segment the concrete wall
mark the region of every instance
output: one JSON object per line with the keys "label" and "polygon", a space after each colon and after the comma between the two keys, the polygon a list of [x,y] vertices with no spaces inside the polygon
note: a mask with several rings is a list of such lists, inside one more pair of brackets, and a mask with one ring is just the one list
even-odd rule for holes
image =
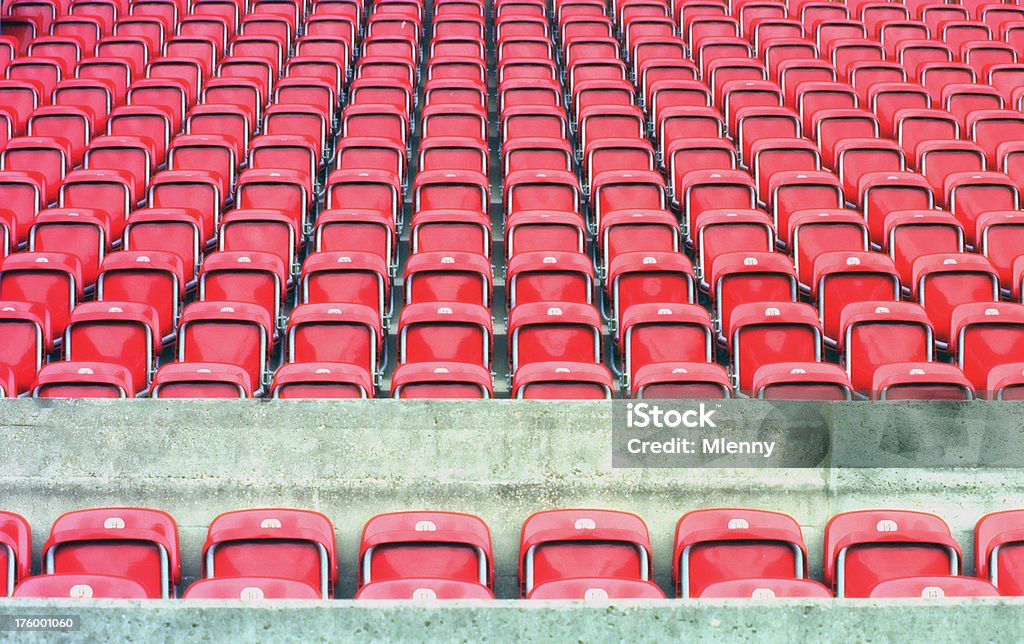
{"label": "concrete wall", "polygon": [[66,634],[0,632],[0,641],[19,642],[204,642],[208,641],[299,642],[572,642],[602,644],[606,642],[759,642],[774,644],[779,642],[824,643],[990,642],[1015,641],[1024,628],[1024,599],[969,600],[906,600],[781,600],[768,604],[751,601],[676,601],[607,605],[566,602],[498,602],[485,606],[437,602],[433,605],[382,603],[371,605],[349,601],[299,603],[293,602],[241,606],[233,602],[150,602],[100,601],[88,606],[69,601],[21,600],[0,606],[0,620],[11,615],[76,615],[81,622],[80,630]]}
{"label": "concrete wall", "polygon": [[[492,528],[497,569],[497,596],[514,598],[519,528],[529,513],[548,508],[589,506],[630,510],[643,516],[651,530],[658,583],[670,592],[669,573],[674,524],[685,511],[709,507],[756,507],[786,512],[801,522],[810,552],[811,576],[820,576],[822,531],[830,515],[850,509],[889,507],[928,510],[944,516],[964,548],[966,573],[973,571],[971,542],[974,522],[986,512],[1024,506],[1024,469],[851,469],[616,469],[611,467],[611,409],[607,403],[499,401],[456,402],[380,401],[317,402],[195,401],[53,401],[20,399],[0,402],[0,507],[24,514],[32,523],[37,554],[54,518],[66,510],[105,505],[139,505],[165,509],[179,520],[186,579],[199,575],[201,545],[208,523],[220,512],[239,508],[283,506],[316,509],[327,514],[336,526],[340,567],[339,597],[352,597],[359,535],[364,522],[376,513],[412,509],[455,510],[479,514]],[[965,428],[984,427],[1005,438],[1020,432],[1023,405],[978,402],[970,404],[902,404],[898,407],[848,402],[829,406],[826,419],[832,431],[854,436],[866,452],[897,454],[912,466],[915,453],[934,449],[914,444],[915,427],[939,427],[956,444]],[[775,407],[764,402],[737,400],[725,408],[736,423],[763,424]],[[656,622],[683,610],[692,621],[704,619],[699,612],[675,607],[649,617]],[[352,620],[350,609],[337,608],[327,620]]]}

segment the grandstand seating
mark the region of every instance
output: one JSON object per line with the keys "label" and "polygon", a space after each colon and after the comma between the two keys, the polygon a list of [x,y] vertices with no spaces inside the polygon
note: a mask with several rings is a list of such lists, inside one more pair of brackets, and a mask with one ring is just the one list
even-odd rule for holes
{"label": "grandstand seating", "polygon": [[[90,395],[88,387],[32,388],[48,363],[70,361],[99,375],[101,363],[125,366],[133,377],[125,396],[161,395],[150,384],[160,364],[199,362],[243,367],[252,395],[293,398],[398,395],[490,396],[575,398],[703,395],[674,363],[725,365],[735,395],[756,396],[755,371],[778,362],[833,362],[846,369],[855,397],[871,398],[878,369],[907,359],[961,368],[978,396],[992,398],[989,373],[1018,358],[1015,347],[995,354],[970,350],[955,336],[981,303],[1019,304],[1022,167],[1021,12],[1001,3],[834,4],[559,0],[549,4],[470,0],[426,6],[422,1],[192,3],[181,6],[143,0],[18,0],[5,6],[5,35],[0,45],[0,300],[15,307],[33,304],[45,340],[0,350],[0,363],[15,373],[6,395]],[[737,335],[736,308],[749,304],[779,310],[778,303],[813,305],[821,347],[746,356]],[[920,303],[931,326],[925,349],[906,356],[869,350],[843,336],[869,322],[851,306]],[[297,305],[364,305],[379,315],[369,357],[332,355],[330,335],[304,338],[304,350],[290,348],[297,330],[311,323]],[[671,351],[636,333],[650,310],[704,307],[717,337],[708,351]],[[152,344],[80,339],[99,301],[155,331]],[[201,331],[204,319],[210,328],[253,327],[219,346]],[[814,386],[782,386],[771,397],[815,397]],[[540,361],[573,386],[553,388],[533,364]],[[802,308],[786,308],[781,317],[814,327]],[[347,364],[334,380],[307,364]],[[565,324],[540,324],[540,310],[564,312]],[[456,348],[475,334],[484,352]],[[832,382],[838,373],[825,366],[814,377]],[[447,373],[416,365],[449,362]],[[178,395],[203,396],[204,388],[185,388]]]}
{"label": "grandstand seating", "polygon": [[[975,577],[963,575],[960,547],[940,516],[910,510],[861,510],[836,514],[824,529],[824,584],[809,577],[801,525],[787,514],[755,509],[718,508],[691,511],[680,518],[676,527],[671,574],[674,596],[682,598],[913,598],[1019,596],[1024,590],[1020,556],[1024,510],[1007,510],[980,517],[975,530]],[[2,597],[173,598],[182,589],[184,599],[326,599],[334,597],[340,569],[335,550],[336,530],[327,517],[315,511],[278,508],[226,512],[211,521],[202,551],[203,576],[181,589],[178,527],[167,513],[146,508],[97,508],[70,512],[55,520],[43,549],[42,570],[30,577],[32,550],[29,525],[20,515],[0,512],[0,554],[6,567]],[[558,509],[538,512],[524,520],[519,546],[518,574],[520,598],[532,600],[569,599],[596,601],[619,599],[665,599],[663,591],[655,582],[650,536],[644,520],[631,513],[601,509]],[[364,525],[357,560],[344,564],[357,573],[356,600],[493,599],[495,567],[489,527],[477,516],[452,512],[410,511],[376,515]]]}

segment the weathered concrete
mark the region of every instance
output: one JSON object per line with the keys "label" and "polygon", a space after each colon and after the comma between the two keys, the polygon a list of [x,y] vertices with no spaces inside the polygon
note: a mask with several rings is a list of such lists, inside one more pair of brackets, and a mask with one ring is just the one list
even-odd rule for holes
{"label": "weathered concrete", "polygon": [[[185,578],[199,575],[199,552],[208,522],[220,512],[236,508],[278,506],[303,507],[324,511],[336,524],[342,581],[338,596],[349,597],[354,590],[355,559],[361,525],[375,513],[405,509],[450,509],[480,514],[493,529],[499,597],[514,597],[519,526],[530,513],[546,508],[590,506],[632,510],[645,518],[652,531],[658,582],[667,590],[674,523],[687,510],[706,507],[758,507],[788,512],[804,525],[812,575],[820,574],[822,529],[829,517],[840,511],[869,507],[902,507],[935,511],[948,520],[965,551],[966,571],[971,572],[973,523],[985,512],[1024,506],[1024,470],[909,469],[612,469],[610,407],[604,403],[496,401],[466,402],[361,401],[342,402],[62,401],[0,400],[0,507],[25,514],[34,527],[37,551],[54,517],[67,510],[101,505],[141,505],[166,509],[180,521]],[[862,432],[864,450],[885,451],[893,441],[903,446],[914,428],[938,424],[954,435],[965,427],[984,426],[1005,434],[1018,430],[1024,406],[1012,404],[902,404],[895,416],[890,405],[851,403],[828,407],[832,432]],[[725,408],[734,422],[762,423],[775,406],[757,401],[730,401]]]}
{"label": "weathered concrete", "polygon": [[78,614],[82,627],[74,633],[0,633],[0,641],[60,641],[189,642],[196,641],[327,642],[593,642],[812,642],[852,644],[860,642],[1010,642],[1024,630],[1024,600],[1007,599],[952,601],[897,600],[883,603],[866,600],[779,600],[773,603],[713,601],[671,601],[608,605],[590,605],[566,602],[496,602],[492,604],[370,605],[347,601],[301,604],[293,602],[243,606],[221,602],[102,602],[103,606],[36,600],[0,605],[0,615]]}

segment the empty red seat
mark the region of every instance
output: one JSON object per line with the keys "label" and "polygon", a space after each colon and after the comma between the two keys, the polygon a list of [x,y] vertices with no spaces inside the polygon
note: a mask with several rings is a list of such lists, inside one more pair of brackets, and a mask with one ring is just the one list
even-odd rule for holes
{"label": "empty red seat", "polygon": [[360,304],[371,308],[383,316],[387,314],[390,298],[390,282],[387,262],[378,255],[365,252],[317,252],[309,255],[302,267],[299,303],[343,303]]}
{"label": "empty red seat", "polygon": [[[789,231],[792,227],[790,220],[794,213],[808,209],[822,209],[829,210],[841,208],[845,205],[843,190],[836,176],[824,171],[785,171],[775,173],[771,178],[768,188],[770,211],[778,231]],[[780,237],[783,241],[788,241],[788,234]]]}
{"label": "empty red seat", "polygon": [[752,168],[761,201],[768,202],[770,198],[770,187],[772,178],[779,173],[797,171],[816,171],[821,169],[820,155],[816,146],[806,139],[772,138],[764,138],[754,144],[751,149],[751,158],[746,160]]}
{"label": "empty red seat", "polygon": [[960,571],[960,549],[943,520],[935,515],[901,510],[862,510],[835,515],[825,527],[825,556],[824,581],[833,587],[837,597],[866,597],[876,585],[890,579],[926,575],[957,575]]}
{"label": "empty red seat", "polygon": [[25,578],[14,590],[13,597],[25,598],[94,599],[148,599],[152,597],[142,583],[128,577],[100,574],[87,574],[65,573],[63,574],[46,574]]}
{"label": "empty red seat", "polygon": [[68,573],[110,575],[129,578],[141,584],[149,598],[168,598],[174,596],[174,589],[180,581],[180,562],[177,525],[171,516],[162,511],[142,508],[113,507],[82,510],[65,513],[55,520],[43,549],[44,573]]}
{"label": "empty red seat", "polygon": [[109,219],[104,211],[93,209],[49,209],[40,212],[30,230],[28,250],[34,252],[60,253],[77,259],[81,267],[83,286],[95,283],[100,265],[112,243]]}
{"label": "empty red seat", "polygon": [[399,321],[399,363],[434,362],[465,363],[486,367],[490,365],[492,349],[492,321],[489,311],[478,305],[452,302],[415,303],[403,307]]}
{"label": "empty red seat", "polygon": [[631,394],[636,399],[695,399],[700,400],[722,398],[730,398],[733,392],[729,376],[724,368],[717,364],[709,363],[656,363],[639,368],[631,383]]}
{"label": "empty red seat", "polygon": [[261,390],[266,374],[273,337],[274,324],[266,309],[254,304],[239,302],[221,302],[208,301],[193,303],[184,308],[178,331],[178,360],[182,362],[210,362],[243,367],[256,390]]}
{"label": "empty red seat", "polygon": [[387,264],[393,263],[396,244],[395,222],[392,217],[378,211],[358,209],[345,209],[343,210],[324,210],[319,213],[312,235],[313,250],[317,252],[363,252],[376,255]]}
{"label": "empty red seat", "polygon": [[900,362],[880,366],[875,370],[872,387],[872,398],[876,400],[971,400],[975,397],[973,387],[958,367],[944,363],[926,363]]}
{"label": "empty red seat", "polygon": [[882,365],[894,362],[926,362],[932,360],[934,349],[934,339],[930,322],[924,310],[916,304],[899,302],[861,302],[848,305],[842,310],[840,322],[841,332],[837,344],[854,389],[862,393],[868,393],[872,387],[875,370]]}
{"label": "empty red seat", "polygon": [[844,401],[852,399],[852,388],[848,377],[840,366],[828,363],[802,362],[766,364],[758,368],[753,377],[753,393],[757,398],[776,400],[801,400]]}
{"label": "empty red seat", "polygon": [[148,205],[150,209],[183,209],[191,212],[193,220],[199,225],[203,243],[214,239],[219,225],[223,196],[220,192],[220,180],[205,171],[193,171],[176,170],[161,172],[154,176],[149,188]]}
{"label": "empty red seat", "polygon": [[359,585],[405,579],[440,579],[478,584],[487,590],[492,587],[494,574],[490,532],[486,524],[476,516],[451,512],[410,511],[377,515],[368,521],[363,530],[359,553]]}
{"label": "empty red seat", "polygon": [[814,279],[810,293],[815,299],[826,338],[834,341],[838,339],[841,332],[840,318],[846,306],[852,303],[868,301],[898,301],[901,295],[900,281],[892,260],[880,253],[852,252],[839,251],[823,253],[817,256],[814,263]]}
{"label": "empty red seat", "polygon": [[377,370],[383,347],[383,341],[380,316],[371,308],[355,304],[344,305],[335,304],[303,304],[294,308],[289,318],[286,332],[287,342],[285,355],[288,362],[327,362],[353,365],[370,374]]}
{"label": "empty red seat", "polygon": [[506,280],[509,307],[536,302],[577,302],[587,304],[593,303],[594,293],[593,266],[588,256],[578,252],[553,252],[533,251],[529,252],[519,252],[510,258],[507,265]]}
{"label": "empty red seat", "polygon": [[842,251],[865,251],[868,247],[868,232],[862,216],[852,210],[836,209],[824,210],[800,210],[793,212],[788,223],[789,229],[779,230],[779,235],[786,237],[792,250],[795,265],[800,283],[808,287],[814,281],[813,272],[814,263],[819,255],[827,252]]}
{"label": "empty red seat", "polygon": [[29,577],[31,565],[31,532],[29,524],[25,518],[12,512],[0,512],[0,562],[5,570],[0,587],[0,596],[7,597],[11,596],[17,583]]}
{"label": "empty red seat", "polygon": [[329,362],[306,362],[283,365],[276,370],[271,387],[271,398],[292,399],[297,398],[308,399],[374,398],[373,376],[366,368],[352,364]]}
{"label": "empty red seat", "polygon": [[985,515],[978,520],[974,530],[976,567],[977,575],[998,587],[1000,595],[1019,596],[1022,592],[1019,563],[1021,554],[1020,523],[1022,514],[1022,510],[1006,510]]}
{"label": "empty red seat", "polygon": [[45,181],[35,174],[10,171],[0,171],[0,195],[5,205],[3,210],[5,220],[9,222],[6,226],[10,231],[12,249],[22,242],[27,240],[29,230],[38,212],[47,205],[45,197]]}
{"label": "empty red seat", "polygon": [[594,577],[583,577],[581,578],[561,579],[550,581],[537,585],[527,594],[526,599],[537,600],[568,600],[603,601],[625,599],[629,600],[664,599],[664,594],[658,586],[652,582],[635,580]]}
{"label": "empty red seat", "polygon": [[796,274],[792,262],[787,256],[780,253],[763,252],[759,253],[736,252],[721,254],[715,262],[708,277],[711,299],[714,304],[715,319],[720,338],[724,339],[729,337],[733,328],[732,316],[736,308],[745,303],[771,301],[796,301],[798,289]]}
{"label": "empty red seat", "polygon": [[245,601],[253,601],[283,599],[296,600],[316,600],[324,598],[318,590],[303,582],[287,579],[264,577],[226,577],[228,578],[201,579],[190,585],[183,595],[183,599],[209,599],[220,600],[239,599]]}
{"label": "empty red seat", "polygon": [[732,356],[732,373],[735,387],[744,391],[752,391],[754,375],[763,365],[781,362],[820,362],[822,336],[821,327],[814,309],[806,304],[790,302],[762,302],[741,304],[733,308],[727,339]]}
{"label": "empty red seat", "polygon": [[522,365],[538,362],[560,361],[590,363],[599,363],[601,359],[601,320],[597,309],[590,305],[566,302],[537,302],[517,306],[511,313],[508,323],[511,368],[514,373]]}
{"label": "empty red seat", "polygon": [[984,171],[986,164],[985,152],[976,144],[968,141],[946,140],[935,140],[920,142],[916,148],[916,158],[915,167],[928,180],[937,204],[945,207],[945,185],[947,177],[955,173],[979,173]]}
{"label": "empty red seat", "polygon": [[486,600],[493,599],[493,595],[488,588],[477,583],[443,579],[421,578],[411,578],[409,579],[396,579],[372,582],[361,587],[354,597],[358,600],[404,600],[427,601],[455,599],[460,600]]}
{"label": "empty red seat", "polygon": [[938,575],[936,576],[917,576],[883,581],[873,587],[869,593],[869,598],[909,598],[938,599],[950,597],[999,597],[1000,591],[987,581],[971,577]]}
{"label": "empty red seat", "polygon": [[813,137],[818,145],[823,163],[826,167],[839,169],[836,163],[836,148],[839,142],[849,139],[878,137],[880,130],[877,118],[869,111],[862,109],[851,109],[837,108],[819,110],[814,116],[809,134],[813,133]]}
{"label": "empty red seat", "polygon": [[328,518],[321,513],[305,510],[272,508],[234,511],[219,515],[211,522],[203,548],[203,572],[205,578],[221,578],[263,576],[302,582],[317,590],[321,598],[327,599],[332,596],[337,573],[334,529]]}
{"label": "empty red seat", "polygon": [[910,210],[890,212],[885,219],[885,240],[883,246],[893,260],[901,281],[906,289],[913,281],[913,262],[921,256],[939,252],[952,253],[961,253],[964,249],[964,237],[962,225],[948,212],[936,210]]}
{"label": "empty red seat", "polygon": [[608,510],[577,509],[573,510],[552,510],[535,513],[524,522],[520,542],[519,567],[519,582],[522,596],[527,597],[534,588],[549,582],[573,578],[592,577],[641,581],[652,581],[653,573],[650,539],[646,525],[640,517],[630,513]]}
{"label": "empty red seat", "polygon": [[611,399],[615,386],[613,382],[612,375],[606,367],[596,364],[564,362],[535,362],[520,367],[514,374],[511,393],[512,397],[520,399],[571,400],[596,400]]}
{"label": "empty red seat", "polygon": [[155,365],[155,361],[162,348],[160,330],[156,310],[145,304],[107,301],[82,303],[75,308],[65,335],[64,354],[66,360],[106,363],[121,366],[129,371],[134,388],[128,395],[133,395],[147,390]]}
{"label": "empty red seat", "polygon": [[949,209],[964,226],[967,243],[973,245],[977,243],[974,234],[976,230],[977,220],[983,212],[1017,210],[1020,205],[1020,188],[1007,176],[999,172],[959,172],[947,175],[945,187],[946,202]]}
{"label": "empty red seat", "polygon": [[33,253],[16,253],[0,262],[0,299],[42,304],[49,313],[51,329],[55,337],[60,337],[70,320],[70,314],[76,303],[82,299],[83,283],[80,263],[75,257],[62,253],[37,252]]}
{"label": "empty red seat", "polygon": [[686,238],[691,240],[697,219],[701,213],[710,210],[719,210],[724,208],[751,209],[756,207],[756,188],[750,174],[736,170],[701,170],[687,173],[680,183],[675,186],[675,195],[687,216],[682,217],[683,231]]}
{"label": "empty red seat", "polygon": [[275,329],[278,326],[287,285],[289,271],[279,257],[269,253],[255,252],[224,251],[210,254],[205,258],[199,278],[199,301],[239,302],[257,305],[266,311]]}
{"label": "empty red seat", "polygon": [[620,349],[627,383],[634,380],[639,370],[649,365],[664,363],[693,362],[712,362],[714,357],[714,345],[710,319],[706,311],[701,307],[689,304],[650,303],[633,305],[624,311],[619,327]]}
{"label": "empty red seat", "polygon": [[418,362],[402,364],[395,369],[391,379],[391,389],[393,398],[430,399],[485,399],[493,397],[493,380],[490,372],[480,365],[465,363],[437,362]]}
{"label": "empty red seat", "polygon": [[511,257],[520,252],[541,251],[570,251],[583,252],[585,247],[584,220],[578,213],[573,212],[540,210],[542,211],[522,211],[509,215],[506,220],[506,255]]}
{"label": "empty red seat", "polygon": [[172,335],[176,325],[181,302],[186,291],[180,258],[170,253],[151,251],[123,251],[109,255],[104,261],[97,283],[97,299],[101,301],[138,303],[154,309],[154,321],[159,323],[158,337],[167,338]]}
{"label": "empty red seat", "polygon": [[958,364],[977,392],[985,392],[989,373],[993,367],[1016,362],[1021,354],[1021,343],[1024,339],[1024,306],[1016,304],[995,302],[980,302],[959,305],[952,311],[950,349]]}
{"label": "empty red seat", "polygon": [[833,597],[831,591],[819,582],[806,579],[782,579],[765,578],[761,579],[736,579],[718,582],[709,585],[700,593],[700,598],[709,599],[751,599],[760,600],[797,597],[802,598],[816,598],[825,599]]}
{"label": "empty red seat", "polygon": [[959,304],[974,302],[994,302],[999,300],[999,283],[997,274],[986,258],[972,253],[938,253],[920,257],[913,262],[912,296],[925,308],[932,322],[937,342],[941,348],[947,343],[953,341],[950,317]]}
{"label": "empty red seat", "polygon": [[377,170],[339,170],[330,175],[327,186],[327,208],[347,209],[356,207],[366,210],[373,210],[389,216],[393,221],[398,221],[401,199],[401,183],[397,176],[389,172]]}
{"label": "empty red seat", "polygon": [[207,398],[250,398],[253,394],[252,382],[246,369],[233,365],[218,363],[205,363],[201,362],[183,363],[169,363],[160,367],[153,378],[151,398],[171,398],[184,399]]}
{"label": "empty red seat", "polygon": [[16,137],[9,141],[0,154],[0,168],[6,172],[23,173],[37,179],[39,185],[43,187],[42,204],[49,204],[56,201],[60,187],[67,173],[73,165],[70,148],[65,141],[50,137],[29,137]]}
{"label": "empty red seat", "polygon": [[784,514],[760,510],[734,509],[709,509],[692,511],[684,515],[676,525],[673,559],[672,579],[679,596],[685,598],[699,597],[709,585],[724,581],[747,578],[781,578],[804,579],[807,573],[807,555],[800,527],[795,520]]}

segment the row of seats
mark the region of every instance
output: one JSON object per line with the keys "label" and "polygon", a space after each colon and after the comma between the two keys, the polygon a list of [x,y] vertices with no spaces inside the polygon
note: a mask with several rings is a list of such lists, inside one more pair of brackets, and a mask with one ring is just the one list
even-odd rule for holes
{"label": "row of seats", "polygon": [[[543,3],[528,4],[509,2],[496,5],[499,129],[504,197],[502,217],[506,234],[506,295],[508,316],[509,368],[514,398],[610,398],[614,388],[612,374],[603,364],[602,320],[597,305],[599,279],[589,252],[592,231],[588,229],[580,178],[575,173],[575,149],[571,140],[576,123],[572,111],[580,106],[575,77],[559,64],[566,52],[558,51],[546,28],[537,32],[538,21],[549,22],[548,7]],[[601,87],[595,86],[586,92],[590,113],[601,112]]]}
{"label": "row of seats", "polygon": [[412,212],[409,255],[403,269],[403,297],[398,322],[397,367],[393,373],[391,387],[394,396],[405,398],[489,398],[493,396],[492,368],[493,352],[491,240],[489,171],[488,74],[484,2],[465,2],[450,7],[442,3],[434,7],[433,28],[425,48],[425,75],[417,154],[419,163],[412,189]]}
{"label": "row of seats", "polygon": [[[672,579],[676,595],[683,598],[868,597],[919,597],[1020,595],[1024,590],[1024,543],[1020,539],[1024,510],[989,513],[978,521],[975,531],[976,577],[962,576],[961,551],[945,522],[933,514],[903,510],[861,510],[835,515],[825,527],[824,584],[807,578],[807,551],[798,522],[785,514],[753,509],[707,509],[686,513],[677,524],[673,550]],[[42,551],[42,574],[30,577],[31,541],[29,524],[16,513],[0,513],[1,562],[9,572],[0,582],[0,595],[17,597],[140,598],[173,598],[181,579],[177,524],[162,511],[138,508],[99,508],[69,512],[56,519]],[[333,598],[338,569],[334,528],[327,516],[313,511],[276,508],[223,513],[211,522],[202,553],[202,578],[185,591],[184,598],[323,599]],[[517,574],[521,596],[530,599],[665,598],[653,579],[652,547],[646,524],[635,514],[611,510],[569,509],[538,512],[523,522]],[[477,516],[448,512],[399,512],[375,516],[364,527],[359,549],[357,599],[492,599],[494,566],[489,527]]]}

